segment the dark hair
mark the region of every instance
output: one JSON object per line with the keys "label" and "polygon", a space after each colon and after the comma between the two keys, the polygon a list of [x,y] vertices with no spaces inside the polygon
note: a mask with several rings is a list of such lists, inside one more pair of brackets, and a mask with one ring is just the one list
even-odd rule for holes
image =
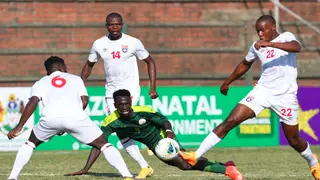
{"label": "dark hair", "polygon": [[121,89],[116,91],[113,93],[113,98],[115,101],[116,97],[121,96],[126,96],[131,97],[131,95],[129,91],[125,89]]}
{"label": "dark hair", "polygon": [[119,13],[113,12],[109,14],[108,14],[106,18],[106,23],[107,23],[109,18],[119,18],[121,22],[123,22],[123,18],[122,17]]}
{"label": "dark hair", "polygon": [[261,22],[266,21],[272,24],[276,24],[276,22],[274,18],[272,17],[274,16],[268,15],[261,15],[263,16],[259,17],[257,21],[256,22],[256,23],[260,23]]}
{"label": "dark hair", "polygon": [[65,66],[64,60],[61,58],[57,56],[53,56],[49,57],[44,63],[44,67],[45,66],[47,72],[51,72],[53,68],[53,65],[56,64],[60,64]]}

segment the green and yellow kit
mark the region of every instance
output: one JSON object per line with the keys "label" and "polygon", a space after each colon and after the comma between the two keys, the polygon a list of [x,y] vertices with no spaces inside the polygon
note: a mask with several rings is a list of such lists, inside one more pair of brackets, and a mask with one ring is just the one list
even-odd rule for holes
{"label": "green and yellow kit", "polygon": [[149,107],[145,106],[132,106],[133,113],[133,117],[128,119],[121,119],[117,110],[107,117],[105,119],[102,124],[101,128],[103,132],[106,139],[114,132],[116,132],[119,139],[123,139],[128,137],[140,142],[146,145],[149,149],[154,150],[159,141],[164,138],[164,132],[162,131],[164,122],[168,120],[166,117]]}

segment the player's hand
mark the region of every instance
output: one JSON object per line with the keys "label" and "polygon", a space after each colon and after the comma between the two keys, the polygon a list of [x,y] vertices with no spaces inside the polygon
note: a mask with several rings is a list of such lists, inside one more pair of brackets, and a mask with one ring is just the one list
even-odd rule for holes
{"label": "player's hand", "polygon": [[8,139],[10,140],[18,136],[22,129],[23,128],[17,127],[13,128],[7,135]]}
{"label": "player's hand", "polygon": [[259,50],[261,48],[266,47],[270,47],[271,46],[271,42],[260,40],[258,41],[254,44],[255,49]]}
{"label": "player's hand", "polygon": [[229,87],[229,85],[225,83],[224,83],[220,86],[220,90],[221,94],[226,95],[227,95]]}
{"label": "player's hand", "polygon": [[155,89],[150,89],[149,95],[151,99],[156,99],[158,96],[158,94]]}
{"label": "player's hand", "polygon": [[174,139],[176,136],[174,132],[170,131],[166,131],[166,137],[169,138]]}
{"label": "player's hand", "polygon": [[74,176],[86,174],[88,173],[88,170],[81,170],[79,171],[70,173],[65,175],[66,176]]}

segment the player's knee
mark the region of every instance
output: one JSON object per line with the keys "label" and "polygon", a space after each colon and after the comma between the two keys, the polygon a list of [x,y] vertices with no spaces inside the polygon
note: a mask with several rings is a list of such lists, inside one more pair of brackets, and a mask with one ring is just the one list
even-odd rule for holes
{"label": "player's knee", "polygon": [[130,138],[123,138],[125,139],[120,139],[120,141],[123,146],[127,145],[131,145],[136,143]]}
{"label": "player's knee", "polygon": [[110,143],[107,143],[101,147],[100,150],[102,152],[109,147],[112,146]]}
{"label": "player's knee", "polygon": [[237,124],[236,120],[232,118],[233,119],[227,119],[227,120],[223,122],[223,125],[224,129],[228,131],[234,128]]}
{"label": "player's knee", "polygon": [[29,141],[28,140],[25,144],[33,148],[34,150],[36,147],[36,146],[33,142]]}

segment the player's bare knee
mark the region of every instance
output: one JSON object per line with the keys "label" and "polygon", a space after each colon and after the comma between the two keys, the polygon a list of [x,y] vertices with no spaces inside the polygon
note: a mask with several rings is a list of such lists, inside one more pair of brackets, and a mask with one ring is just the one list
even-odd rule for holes
{"label": "player's bare knee", "polygon": [[235,119],[227,119],[227,120],[223,122],[223,126],[226,131],[228,131],[234,128],[237,124],[237,123]]}

